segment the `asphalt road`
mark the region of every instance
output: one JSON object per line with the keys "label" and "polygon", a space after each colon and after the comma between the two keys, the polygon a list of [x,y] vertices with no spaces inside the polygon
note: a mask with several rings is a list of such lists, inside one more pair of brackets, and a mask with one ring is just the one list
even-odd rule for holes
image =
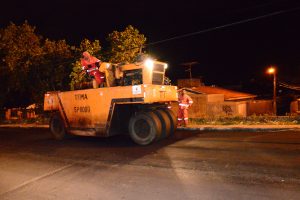
{"label": "asphalt road", "polygon": [[118,136],[110,138],[97,138],[79,137],[61,141],[52,140],[49,131],[45,129],[25,129],[1,128],[0,133],[0,199],[27,200],[62,199],[66,200],[101,199],[109,200],[120,199],[170,199],[174,200],[201,199],[300,199],[300,132],[285,131],[277,132],[191,132],[177,131],[175,136],[152,145],[144,147],[135,145],[127,136]]}

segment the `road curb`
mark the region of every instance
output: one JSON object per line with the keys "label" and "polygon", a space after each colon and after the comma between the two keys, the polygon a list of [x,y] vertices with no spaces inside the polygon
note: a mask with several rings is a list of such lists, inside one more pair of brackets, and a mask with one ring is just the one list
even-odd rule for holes
{"label": "road curb", "polygon": [[[259,132],[263,132],[282,131],[292,131],[290,130],[296,131],[300,131],[300,126],[286,125],[288,126],[277,126],[273,127],[267,126],[269,127],[257,126],[249,126],[245,127],[225,126],[214,126],[210,125],[212,126],[197,126],[181,127],[177,127],[177,130],[194,131],[230,131]],[[41,124],[2,124],[1,123],[0,128],[45,128],[45,129],[49,128],[49,125]]]}
{"label": "road curb", "polygon": [[0,128],[49,128],[49,125],[45,125],[33,124],[2,124],[1,123]]}
{"label": "road curb", "polygon": [[197,131],[231,131],[250,132],[263,132],[282,131],[292,131],[290,130],[296,131],[300,131],[300,128],[291,126],[292,127],[217,127],[219,126],[213,127],[208,127],[202,126],[200,127],[178,127],[177,130]]}

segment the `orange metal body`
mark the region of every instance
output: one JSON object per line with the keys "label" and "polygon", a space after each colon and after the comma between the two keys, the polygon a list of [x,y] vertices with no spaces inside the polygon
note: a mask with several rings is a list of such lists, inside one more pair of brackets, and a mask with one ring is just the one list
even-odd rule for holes
{"label": "orange metal body", "polygon": [[116,105],[121,105],[142,104],[146,105],[157,104],[165,104],[169,102],[176,101],[178,97],[177,94],[177,88],[173,86],[145,85],[136,85],[134,86],[127,86],[111,87],[94,89],[80,90],[64,92],[50,92],[45,94],[44,109],[46,111],[59,111],[69,132],[76,135],[93,136],[110,136],[109,130],[112,119]]}
{"label": "orange metal body", "polygon": [[169,102],[176,101],[178,97],[177,92],[177,87],[173,86],[168,86],[152,85],[142,84],[144,85],[124,86],[112,87],[93,89],[80,90],[64,92],[50,92],[45,94],[44,107],[44,111],[59,111],[69,132],[76,135],[93,136],[110,136],[110,126],[116,105],[121,105],[141,104],[145,105],[158,104],[165,104]]}
{"label": "orange metal body", "polygon": [[[128,129],[128,123],[131,116],[135,115],[136,112],[140,112],[149,109],[155,109],[158,107],[167,107],[167,103],[178,101],[177,86],[163,85],[165,69],[167,65],[165,63],[154,61],[149,68],[145,63],[124,65],[119,68],[122,74],[118,74],[127,79],[127,83],[132,85],[114,86],[112,83],[117,76],[112,76],[112,65],[108,63],[102,63],[99,70],[106,73],[107,87],[101,88],[80,90],[61,92],[49,92],[45,94],[44,103],[44,110],[47,111],[59,112],[68,133],[76,135],[91,136],[108,136],[127,131],[122,129]],[[140,85],[135,83],[135,77],[138,73]]]}

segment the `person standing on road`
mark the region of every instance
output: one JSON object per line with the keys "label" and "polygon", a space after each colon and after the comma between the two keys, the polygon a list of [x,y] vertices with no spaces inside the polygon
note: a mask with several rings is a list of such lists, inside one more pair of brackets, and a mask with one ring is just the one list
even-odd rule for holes
{"label": "person standing on road", "polygon": [[105,77],[103,72],[102,74],[99,70],[100,64],[101,61],[95,57],[90,55],[89,52],[86,51],[82,53],[83,57],[81,60],[82,70],[86,71],[89,75],[93,77],[93,88],[97,88],[103,84],[105,80]]}
{"label": "person standing on road", "polygon": [[178,115],[178,126],[182,126],[182,121],[183,123],[183,125],[186,126],[188,125],[188,109],[193,103],[193,102],[192,98],[188,95],[187,95],[185,90],[181,90],[178,99],[179,104]]}

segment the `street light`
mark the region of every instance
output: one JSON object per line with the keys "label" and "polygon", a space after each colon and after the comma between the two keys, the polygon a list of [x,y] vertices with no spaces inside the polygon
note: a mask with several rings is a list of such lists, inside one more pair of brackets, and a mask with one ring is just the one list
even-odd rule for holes
{"label": "street light", "polygon": [[277,72],[276,67],[272,66],[271,66],[267,69],[267,73],[269,74],[273,74],[273,112],[276,116],[277,115],[277,111],[276,96],[276,78]]}

